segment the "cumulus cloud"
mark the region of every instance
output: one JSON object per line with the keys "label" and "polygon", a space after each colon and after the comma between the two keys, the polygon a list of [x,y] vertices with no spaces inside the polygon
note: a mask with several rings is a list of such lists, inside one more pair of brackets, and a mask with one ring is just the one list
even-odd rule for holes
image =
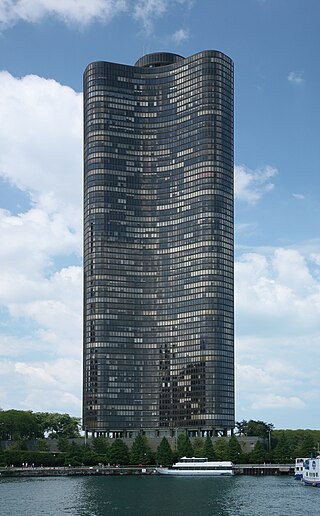
{"label": "cumulus cloud", "polygon": [[[0,406],[35,408],[30,402],[41,398],[42,409],[53,410],[53,400],[58,410],[59,400],[67,405],[69,399],[70,410],[79,409],[79,394],[81,382],[82,301],[82,269],[79,265],[82,247],[82,95],[55,81],[33,76],[28,76],[18,79],[6,72],[0,72],[0,117],[7,122],[0,125],[0,176],[10,184],[29,194],[30,205],[26,210],[15,214],[0,208],[0,265],[1,269],[0,286],[0,304],[2,308],[2,324],[0,328],[0,350],[2,362],[10,372],[14,388],[7,389],[5,385],[0,388]],[[38,395],[46,388],[50,395]],[[46,355],[46,362],[38,361]],[[76,381],[69,383],[72,376]]]}
{"label": "cumulus cloud", "polygon": [[271,318],[281,320],[287,331],[294,331],[294,329],[318,326],[320,311],[320,284],[309,267],[306,259],[298,250],[279,248],[267,255],[256,253],[247,253],[242,255],[235,265],[236,279],[236,306],[239,314],[247,317],[251,314],[264,319],[264,326]]}
{"label": "cumulus cloud", "polygon": [[294,84],[300,85],[304,83],[305,82],[304,78],[303,73],[302,71],[293,71],[288,74],[287,79],[290,82]]}
{"label": "cumulus cloud", "polygon": [[24,388],[25,392],[20,392],[20,407],[26,409],[31,407],[35,411],[53,411],[62,412],[66,410],[74,414],[79,414],[81,405],[79,382],[79,371],[81,371],[81,360],[70,359],[61,359],[50,362],[36,362],[32,365],[22,362],[15,362],[13,374],[17,378],[20,388]]}
{"label": "cumulus cloud", "polygon": [[143,27],[147,32],[151,32],[153,27],[153,23],[154,19],[162,16],[166,12],[168,3],[167,0],[139,0],[134,7],[133,14],[135,19],[142,23]]}
{"label": "cumulus cloud", "polygon": [[250,204],[255,204],[264,194],[274,190],[274,184],[272,180],[277,174],[277,170],[270,166],[268,166],[254,170],[251,170],[243,165],[235,166],[235,195],[237,199],[244,201]]}
{"label": "cumulus cloud", "polygon": [[30,0],[2,0],[0,4],[0,26],[9,26],[14,24],[20,20],[27,22],[34,23],[39,22],[47,16],[53,16],[68,24],[74,23],[82,25],[85,25],[96,20],[107,21],[116,15],[126,10],[127,6],[126,0]]}
{"label": "cumulus cloud", "polygon": [[7,122],[0,125],[0,174],[21,189],[30,191],[34,201],[39,203],[40,210],[44,205],[46,211],[53,212],[64,203],[80,206],[81,198],[81,177],[82,163],[81,159],[82,125],[82,94],[76,92],[69,87],[64,86],[53,80],[45,79],[31,75],[18,79],[6,72],[0,72],[0,117]]}
{"label": "cumulus cloud", "polygon": [[[188,5],[192,5],[193,0],[85,0],[1,0],[0,5],[0,28],[6,28],[13,25],[19,21],[31,23],[37,23],[49,16],[54,17],[69,25],[72,24],[84,26],[96,21],[105,22],[109,21],[117,15],[124,13],[129,14],[135,20],[143,26],[144,30],[148,33],[152,32],[154,21],[158,18],[164,15],[167,11],[175,6]],[[185,37],[181,33],[180,38]]]}
{"label": "cumulus cloud", "polygon": [[175,43],[178,45],[185,41],[189,38],[189,31],[186,29],[179,29],[172,35],[172,39],[174,43]]}
{"label": "cumulus cloud", "polygon": [[[312,413],[312,405],[319,394],[320,385],[317,366],[320,359],[320,282],[314,264],[320,263],[319,253],[304,249],[302,245],[300,250],[280,248],[259,250],[241,255],[235,264],[236,325],[237,329],[236,347],[237,357],[237,389],[238,411],[247,417],[269,420],[268,410],[280,408],[278,420],[282,419],[285,410],[288,427],[303,427],[310,423],[303,420],[305,409]],[[277,416],[273,411],[273,422],[277,424]]]}
{"label": "cumulus cloud", "polygon": [[253,409],[261,409],[270,408],[279,409],[288,408],[299,409],[305,407],[305,402],[296,396],[287,397],[279,395],[268,394],[266,395],[258,396],[254,396],[254,400],[252,406]]}
{"label": "cumulus cloud", "polygon": [[[149,34],[152,32],[155,20],[163,16],[168,10],[173,8],[174,6],[183,5],[187,6],[193,3],[189,0],[137,0],[133,2],[133,18],[140,23],[141,23],[145,31]],[[180,42],[181,38],[186,39],[186,33],[184,32],[176,31],[180,33]],[[176,36],[179,38],[179,35]]]}
{"label": "cumulus cloud", "polygon": [[302,194],[299,194],[295,193],[293,194],[292,194],[295,199],[300,200],[304,200],[305,198],[306,197]]}
{"label": "cumulus cloud", "polygon": [[319,254],[317,253],[311,253],[310,258],[310,260],[316,264],[316,265],[320,266],[320,252]]}
{"label": "cumulus cloud", "polygon": [[0,361],[0,373],[2,379],[0,389],[0,407],[6,410],[12,408],[37,411],[68,412],[73,415],[79,416],[81,407],[81,384],[79,381],[79,371],[81,375],[82,360],[70,357],[51,360],[27,362],[17,361],[6,359]]}
{"label": "cumulus cloud", "polygon": [[246,236],[254,234],[257,230],[257,226],[256,223],[249,222],[247,223],[236,223],[235,226],[235,233],[236,235],[240,235],[245,234]]}

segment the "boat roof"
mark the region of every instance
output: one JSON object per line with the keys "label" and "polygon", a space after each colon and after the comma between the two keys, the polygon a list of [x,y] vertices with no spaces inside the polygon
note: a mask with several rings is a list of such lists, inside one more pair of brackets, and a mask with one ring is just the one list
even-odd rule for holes
{"label": "boat roof", "polygon": [[234,464],[230,461],[218,461],[212,460],[214,461],[209,461],[208,458],[204,457],[183,457],[175,464],[181,464],[181,463],[185,464],[187,463],[196,465],[197,464],[205,463],[206,464],[223,465],[228,465],[232,466]]}

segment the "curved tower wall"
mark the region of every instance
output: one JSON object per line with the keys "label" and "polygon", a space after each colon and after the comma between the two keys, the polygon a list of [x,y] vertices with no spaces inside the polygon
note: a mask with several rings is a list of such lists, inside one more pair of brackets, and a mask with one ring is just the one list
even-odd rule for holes
{"label": "curved tower wall", "polygon": [[84,424],[87,431],[102,432],[150,429],[226,430],[234,428],[233,223],[233,63],[226,55],[216,51],[205,51],[186,58],[173,54],[161,53],[144,56],[133,66],[98,61],[88,65],[84,77]]}

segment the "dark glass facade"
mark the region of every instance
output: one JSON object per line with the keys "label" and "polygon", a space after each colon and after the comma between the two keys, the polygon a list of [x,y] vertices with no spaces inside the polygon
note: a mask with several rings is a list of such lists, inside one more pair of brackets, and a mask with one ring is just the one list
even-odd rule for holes
{"label": "dark glass facade", "polygon": [[233,218],[233,64],[230,58],[218,51],[205,51],[186,58],[174,54],[160,53],[144,56],[133,66],[102,62],[90,63],[84,72],[84,374],[83,418],[85,430],[96,433],[140,431],[150,429],[159,433],[179,428],[214,432],[234,428],[234,353]]}

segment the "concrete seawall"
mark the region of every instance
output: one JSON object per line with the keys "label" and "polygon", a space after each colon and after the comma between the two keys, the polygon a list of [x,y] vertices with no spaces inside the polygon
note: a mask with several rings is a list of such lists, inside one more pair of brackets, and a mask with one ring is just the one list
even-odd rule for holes
{"label": "concrete seawall", "polygon": [[[0,469],[0,478],[17,477],[41,477],[64,476],[83,476],[134,475],[152,475],[157,474],[155,466],[123,467],[124,466],[114,467],[107,467],[101,466],[87,467],[27,467],[21,468],[9,467]],[[246,464],[244,465],[235,465],[234,470],[236,475],[294,475],[294,464],[258,464],[252,465]]]}
{"label": "concrete seawall", "polygon": [[89,467],[83,466],[85,467],[33,467],[17,468],[13,467],[3,468],[0,469],[0,477],[38,477],[61,476],[85,476],[108,475],[139,475],[143,474],[145,475],[156,474],[155,467],[103,467],[99,466]]}

